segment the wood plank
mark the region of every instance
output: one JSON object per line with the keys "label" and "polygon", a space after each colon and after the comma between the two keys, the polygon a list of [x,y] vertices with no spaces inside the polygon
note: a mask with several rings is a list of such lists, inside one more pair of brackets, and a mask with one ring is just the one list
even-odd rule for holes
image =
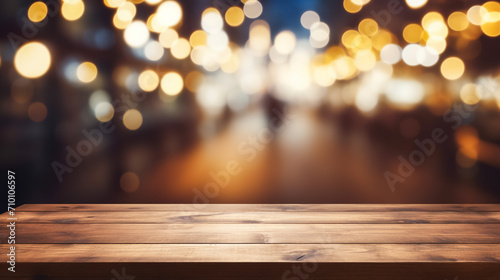
{"label": "wood plank", "polygon": [[[149,224],[196,223],[254,223],[287,224],[293,223],[304,224],[342,224],[393,224],[432,223],[446,224],[461,223],[479,224],[500,223],[500,212],[410,212],[406,212],[208,212],[88,212],[17,212],[18,223],[63,223],[67,224],[74,223],[116,224],[121,223]],[[7,219],[7,213],[0,215],[0,219]]]}
{"label": "wood plank", "polygon": [[478,212],[500,212],[500,204],[24,204],[15,209],[20,212],[40,212],[45,211],[52,212],[81,211],[85,212],[94,211],[98,212],[105,211],[115,211],[119,212],[130,211],[194,211],[217,212],[264,212],[305,211],[319,212],[323,211],[328,212],[379,212],[402,211],[439,211]]}
{"label": "wood plank", "polygon": [[[132,224],[18,224],[16,230],[16,241],[20,244],[66,244],[75,243],[82,244],[103,243],[116,244],[120,243],[131,244],[139,243],[152,244],[173,244],[177,243],[198,244],[228,244],[232,243],[245,244],[278,244],[282,243],[297,244],[305,243],[314,244],[356,243],[361,244],[417,244],[421,243],[436,244],[472,244],[476,243],[493,244],[500,244],[500,225],[485,224],[480,226],[469,224],[412,224],[404,225],[392,224],[388,225],[370,224],[353,225],[349,224],[195,224],[172,224],[168,225],[154,224],[144,224],[140,225]],[[5,244],[9,233],[7,228],[0,228],[0,242]]]}
{"label": "wood plank", "polygon": [[[46,262],[57,263],[79,262],[84,263],[104,262],[172,263],[198,262],[209,263],[279,263],[310,262],[333,263],[372,263],[437,262],[441,263],[458,262],[500,262],[500,244],[351,244],[198,244],[17,244],[16,249],[16,262],[21,263]],[[7,263],[7,254],[0,254],[0,262]],[[5,252],[10,245],[1,244],[0,251]]]}

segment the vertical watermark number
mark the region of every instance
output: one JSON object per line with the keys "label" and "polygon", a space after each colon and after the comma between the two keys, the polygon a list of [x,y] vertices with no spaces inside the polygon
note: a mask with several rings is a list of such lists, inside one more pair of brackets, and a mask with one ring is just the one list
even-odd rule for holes
{"label": "vertical watermark number", "polygon": [[7,203],[8,207],[7,211],[9,215],[7,219],[7,225],[6,225],[9,229],[9,234],[8,238],[7,243],[11,245],[9,249],[9,253],[7,254],[8,258],[7,264],[11,265],[7,269],[12,272],[15,272],[15,224],[17,219],[15,216],[15,201],[16,203],[15,194],[15,190],[16,186],[15,181],[15,172],[8,170],[8,175],[7,173],[8,179],[8,199]]}

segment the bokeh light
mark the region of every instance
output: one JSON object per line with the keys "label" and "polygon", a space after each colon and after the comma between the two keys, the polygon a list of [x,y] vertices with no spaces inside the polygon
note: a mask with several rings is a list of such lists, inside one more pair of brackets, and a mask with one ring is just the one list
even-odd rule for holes
{"label": "bokeh light", "polygon": [[69,1],[63,1],[62,4],[61,9],[61,13],[64,18],[69,21],[74,21],[80,19],[84,13],[85,9],[84,1],[80,0],[71,0]]}
{"label": "bokeh light", "polygon": [[83,83],[89,83],[95,80],[96,76],[97,78],[98,71],[97,67],[91,62],[83,62],[78,66],[77,71],[77,78]]}
{"label": "bokeh light", "polygon": [[159,77],[157,73],[154,71],[149,69],[142,72],[141,73],[138,78],[138,84],[140,88],[144,91],[149,92],[153,91],[158,87],[159,83]]}
{"label": "bokeh light", "polygon": [[15,55],[14,60],[14,65],[19,74],[25,77],[30,78],[36,78],[40,77],[46,73],[50,66],[51,62],[51,56],[49,51],[47,47],[43,44],[39,42],[31,42],[26,44],[19,48]]}
{"label": "bokeh light", "polygon": [[37,1],[32,4],[28,10],[28,18],[33,22],[40,22],[40,21],[44,20],[47,15],[48,11],[46,4],[40,1]]}
{"label": "bokeh light", "polygon": [[175,72],[169,72],[164,75],[161,80],[161,88],[165,94],[173,96],[179,94],[182,90],[184,85],[182,77],[177,73]]}
{"label": "bokeh light", "polygon": [[443,77],[449,80],[455,80],[459,78],[463,75],[465,70],[465,66],[463,62],[460,58],[456,57],[448,57],[442,62],[441,67],[441,73]]}
{"label": "bokeh light", "polygon": [[134,109],[129,109],[124,113],[123,118],[123,123],[126,128],[130,130],[136,130],[140,128],[143,122],[143,118],[141,113],[138,110]]}

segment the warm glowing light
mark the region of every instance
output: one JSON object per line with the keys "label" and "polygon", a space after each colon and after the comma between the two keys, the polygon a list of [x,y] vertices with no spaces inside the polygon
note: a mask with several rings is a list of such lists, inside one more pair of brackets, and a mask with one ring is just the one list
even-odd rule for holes
{"label": "warm glowing light", "polygon": [[174,42],[171,47],[171,54],[177,59],[184,59],[189,56],[191,49],[190,45],[188,40],[184,38],[180,38]]}
{"label": "warm glowing light", "polygon": [[133,48],[137,48],[142,46],[146,44],[150,36],[150,33],[148,29],[146,24],[142,21],[136,20],[129,24],[126,28],[124,32],[124,39],[127,44],[131,47]]}
{"label": "warm glowing light", "polygon": [[40,122],[44,120],[46,118],[47,114],[47,108],[44,103],[39,102],[35,102],[30,105],[28,109],[28,115],[31,120],[35,122]]}
{"label": "warm glowing light", "polygon": [[193,48],[200,45],[205,45],[207,41],[207,34],[205,31],[201,30],[197,30],[193,32],[190,37],[189,40],[190,43]]}
{"label": "warm glowing light", "polygon": [[101,122],[107,122],[111,120],[113,118],[114,114],[114,109],[112,105],[108,102],[100,102],[95,106],[94,110],[95,118]]}
{"label": "warm glowing light", "polygon": [[91,62],[83,62],[78,66],[77,71],[77,77],[81,82],[85,83],[89,83],[93,81],[97,76],[98,71],[96,66]]}
{"label": "warm glowing light", "polygon": [[159,83],[159,77],[155,71],[151,70],[144,70],[138,77],[138,84],[139,86],[143,91],[150,92],[154,90],[158,87]]}
{"label": "warm glowing light", "polygon": [[404,28],[403,33],[403,38],[409,43],[419,43],[422,38],[424,34],[424,31],[420,25],[416,24],[409,24]]}
{"label": "warm glowing light", "polygon": [[322,22],[316,22],[318,23],[314,23],[311,27],[310,38],[310,45],[316,48],[321,48],[325,47],[328,43],[330,38],[330,29],[328,25],[326,23]]}
{"label": "warm glowing light", "polygon": [[354,3],[350,0],[344,0],[343,5],[344,9],[349,13],[356,13],[360,11],[363,6],[362,5],[358,5]]}
{"label": "warm glowing light", "polygon": [[160,60],[163,56],[164,52],[164,48],[163,47],[159,42],[155,41],[149,41],[151,42],[147,43],[144,49],[144,53],[147,59],[151,61],[156,61]]}
{"label": "warm glowing light", "polygon": [[320,21],[320,17],[319,16],[316,12],[312,11],[307,11],[303,13],[300,20],[303,27],[307,29],[310,29],[313,24],[318,22]]}
{"label": "warm glowing light", "polygon": [[228,9],[225,14],[225,19],[228,25],[235,27],[239,26],[243,23],[245,16],[244,12],[241,8],[237,6],[233,6]]}
{"label": "warm glowing light", "polygon": [[296,38],[294,33],[290,31],[282,31],[276,35],[274,43],[274,46],[279,53],[284,54],[289,54],[294,50],[296,42]]}
{"label": "warm glowing light", "polygon": [[71,1],[63,1],[61,8],[61,12],[63,17],[67,20],[70,21],[74,21],[79,19],[83,15],[85,8],[85,6],[82,0],[73,0]]}
{"label": "warm glowing light", "polygon": [[182,18],[182,9],[178,2],[174,1],[166,1],[164,2],[158,6],[157,13],[159,24],[160,24],[165,27],[170,27],[175,25],[179,23]]}
{"label": "warm glowing light", "polygon": [[178,73],[174,72],[169,72],[162,77],[161,82],[161,88],[166,95],[174,96],[179,94],[182,90],[184,85],[183,84],[183,80],[181,76]]}
{"label": "warm glowing light", "polygon": [[435,22],[444,22],[444,18],[443,17],[440,13],[436,12],[430,12],[426,14],[422,19],[421,26],[422,24],[423,29],[428,30],[431,24]]}
{"label": "warm glowing light", "polygon": [[460,97],[462,101],[466,104],[470,105],[474,105],[478,103],[481,99],[481,96],[478,90],[476,85],[472,83],[468,83],[464,85],[463,85],[460,91]]}
{"label": "warm glowing light", "polygon": [[400,46],[395,44],[387,44],[387,45],[383,47],[380,53],[381,60],[386,63],[389,64],[394,64],[398,63],[401,59],[401,54],[402,50]]}
{"label": "warm glowing light", "polygon": [[37,42],[31,42],[26,44],[19,48],[15,55],[14,60],[14,65],[19,74],[25,77],[30,78],[37,78],[45,74],[49,68],[51,63],[51,56],[49,51],[46,46],[41,43]]}
{"label": "warm glowing light", "polygon": [[422,7],[426,4],[428,0],[406,0],[407,5],[411,8],[413,9],[417,9]]}
{"label": "warm glowing light", "polygon": [[469,22],[465,13],[461,12],[453,12],[448,18],[448,24],[451,29],[455,31],[461,31],[465,30],[469,26]]}
{"label": "warm glowing light", "polygon": [[260,54],[265,55],[269,49],[271,42],[269,25],[265,21],[257,20],[251,24],[250,29],[249,40],[249,44],[251,48],[259,52]]}
{"label": "warm glowing light", "polygon": [[189,73],[188,73],[185,79],[186,88],[190,91],[192,92],[196,92],[199,86],[202,84],[204,76],[201,72],[197,71],[193,71]]}
{"label": "warm glowing light", "polygon": [[387,98],[392,102],[396,104],[405,106],[418,104],[424,97],[424,87],[420,82],[411,80],[392,80],[389,81],[385,90]]}
{"label": "warm glowing light", "polygon": [[460,58],[456,57],[449,57],[442,62],[440,70],[441,70],[441,74],[447,79],[450,80],[454,80],[458,79],[463,75],[465,70],[465,66],[463,62]]}
{"label": "warm glowing light", "polygon": [[375,65],[376,61],[376,57],[374,53],[370,50],[362,50],[358,52],[357,52],[355,57],[355,61],[354,61],[357,68],[361,71],[368,71],[372,69]]}
{"label": "warm glowing light", "polygon": [[137,110],[135,109],[129,109],[124,113],[123,118],[123,122],[125,127],[130,130],[136,130],[141,127],[143,120],[142,114]]}
{"label": "warm glowing light", "polygon": [[231,54],[230,59],[221,64],[221,68],[224,72],[229,74],[232,73],[236,72],[239,68],[239,64],[240,65],[238,56]]}
{"label": "warm glowing light", "polygon": [[488,10],[484,7],[483,6],[475,5],[470,8],[467,13],[467,17],[470,23],[474,24],[475,25],[480,25],[488,21],[489,14]]}
{"label": "warm glowing light", "polygon": [[201,24],[203,30],[209,33],[214,33],[219,31],[222,30],[223,24],[223,20],[219,12],[214,8],[207,8],[203,13],[202,15]]}
{"label": "warm glowing light", "polygon": [[263,8],[262,4],[257,0],[248,0],[244,5],[243,9],[245,16],[251,19],[253,19],[257,18],[262,14]]}
{"label": "warm glowing light", "polygon": [[419,65],[419,62],[417,58],[417,54],[418,54],[421,48],[421,46],[417,44],[409,44],[403,48],[402,54],[402,58],[405,63],[410,66],[414,66]]}
{"label": "warm glowing light", "polygon": [[118,8],[121,4],[125,2],[127,0],[106,0],[105,5],[106,3],[108,7],[113,8]]}
{"label": "warm glowing light", "polygon": [[438,37],[434,36],[430,38],[429,38],[426,43],[426,46],[432,48],[438,52],[438,54],[440,54],[444,52],[446,48],[447,44],[445,39],[442,37]]}
{"label": "warm glowing light", "polygon": [[39,22],[43,20],[47,15],[48,9],[45,3],[41,2],[42,1],[38,1],[34,3],[33,3],[28,10],[28,18],[33,22]]}
{"label": "warm glowing light", "polygon": [[336,79],[334,70],[330,67],[325,65],[322,65],[315,68],[313,74],[313,78],[314,80],[319,86],[326,87],[333,85]]}
{"label": "warm glowing light", "polygon": [[168,28],[160,33],[159,37],[159,41],[161,45],[165,48],[171,48],[172,44],[179,39],[178,34],[174,29]]}
{"label": "warm glowing light", "polygon": [[364,19],[359,23],[358,28],[359,32],[364,35],[371,36],[375,35],[378,31],[378,25],[376,21],[370,18],[365,18],[367,19]]}
{"label": "warm glowing light", "polygon": [[116,15],[120,21],[127,22],[128,22],[132,21],[135,16],[137,11],[136,7],[133,3],[129,2],[123,2],[118,8],[116,12]]}

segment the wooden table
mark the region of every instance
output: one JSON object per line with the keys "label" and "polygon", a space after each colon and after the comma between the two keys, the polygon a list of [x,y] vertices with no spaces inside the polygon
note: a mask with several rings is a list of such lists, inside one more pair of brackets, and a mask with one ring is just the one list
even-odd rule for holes
{"label": "wooden table", "polygon": [[500,205],[392,205],[299,204],[290,205],[234,204],[183,205],[161,204],[27,204],[16,208],[16,273],[7,271],[7,254],[11,245],[6,244],[10,232],[6,226],[8,213],[0,215],[3,224],[0,230],[0,279],[113,279],[117,280],[164,279],[283,279],[290,280],[313,279],[492,279],[500,280]]}

